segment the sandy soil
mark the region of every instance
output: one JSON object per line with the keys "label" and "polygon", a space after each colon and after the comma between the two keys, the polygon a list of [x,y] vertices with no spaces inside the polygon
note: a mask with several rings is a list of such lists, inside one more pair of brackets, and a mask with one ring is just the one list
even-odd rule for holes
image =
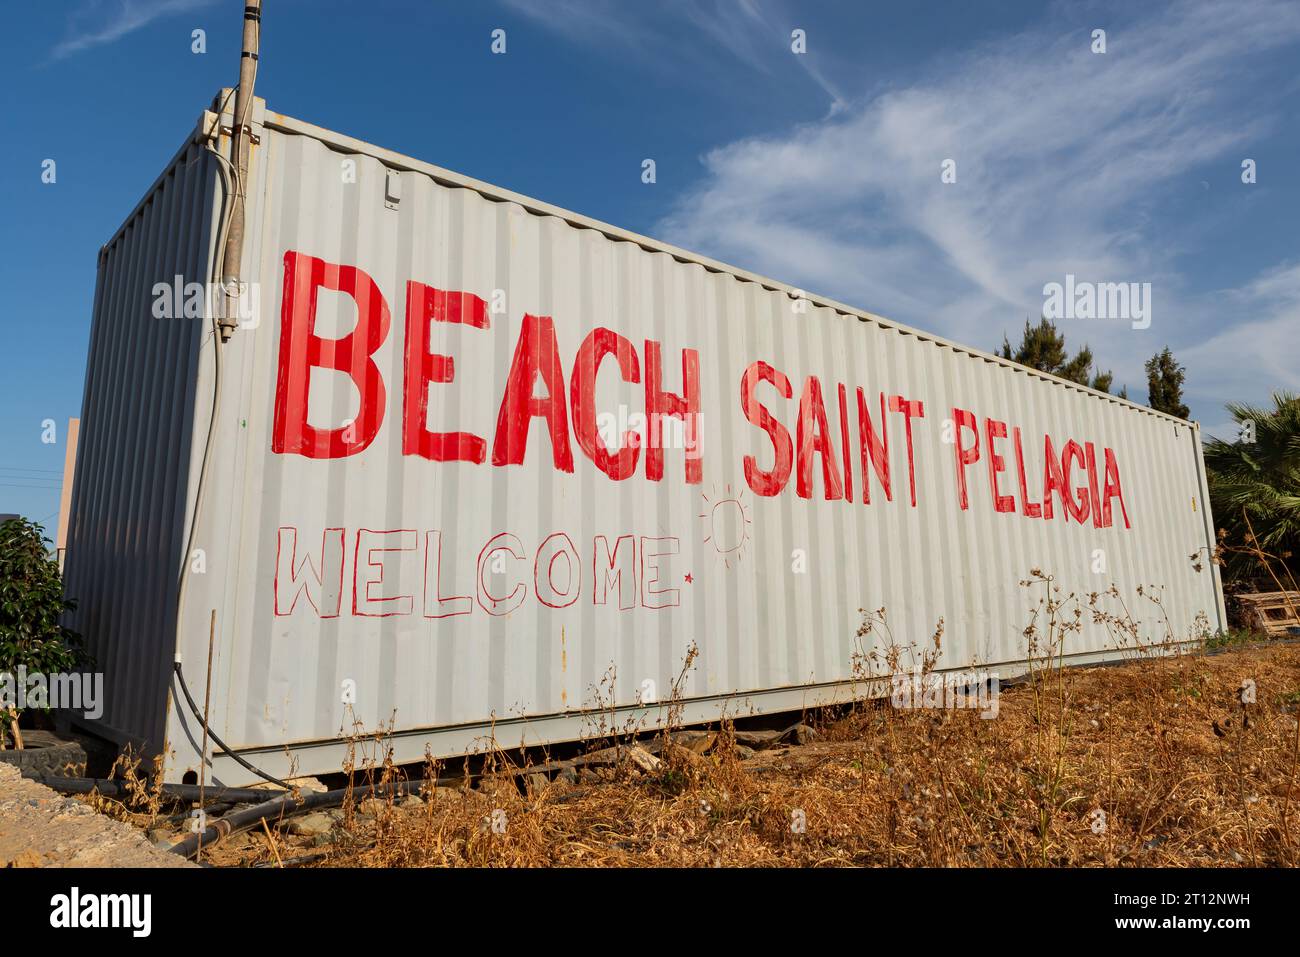
{"label": "sandy soil", "polygon": [[61,795],[40,784],[24,779],[16,768],[0,763],[0,867],[191,867],[195,866],[166,851],[153,847],[140,830],[100,814],[81,801]]}

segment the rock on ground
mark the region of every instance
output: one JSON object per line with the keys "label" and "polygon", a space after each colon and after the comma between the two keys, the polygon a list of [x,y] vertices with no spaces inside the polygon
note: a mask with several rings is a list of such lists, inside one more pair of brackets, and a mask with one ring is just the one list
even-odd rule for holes
{"label": "rock on ground", "polygon": [[22,777],[17,768],[0,763],[0,867],[196,867],[176,854],[153,847],[143,833],[131,826],[98,813],[86,804]]}
{"label": "rock on ground", "polygon": [[290,833],[297,835],[311,837],[327,834],[333,829],[335,822],[333,818],[324,812],[316,812],[289,819],[287,827]]}

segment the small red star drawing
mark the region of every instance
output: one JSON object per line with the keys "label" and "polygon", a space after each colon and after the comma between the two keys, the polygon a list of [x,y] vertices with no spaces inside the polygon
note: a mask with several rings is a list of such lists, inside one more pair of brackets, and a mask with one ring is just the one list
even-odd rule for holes
{"label": "small red star drawing", "polygon": [[685,583],[692,583],[693,581],[692,575],[688,572],[685,576]]}

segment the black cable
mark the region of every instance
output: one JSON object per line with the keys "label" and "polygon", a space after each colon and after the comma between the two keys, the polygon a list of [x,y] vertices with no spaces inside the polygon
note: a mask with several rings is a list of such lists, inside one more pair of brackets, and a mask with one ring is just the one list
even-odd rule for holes
{"label": "black cable", "polygon": [[[129,796],[131,792],[124,783],[109,779],[83,778],[72,778],[42,774],[25,775],[25,776],[63,794],[86,794],[97,792],[104,797],[113,798]],[[206,789],[206,798],[214,801],[230,803],[262,802],[269,794],[276,794],[267,790],[248,788],[232,788],[210,785]],[[174,784],[163,784],[160,789],[164,795],[183,801],[195,801],[199,799],[201,789],[196,785]]]}
{"label": "black cable", "polygon": [[[185,698],[195,718],[206,731],[208,735],[221,751],[240,765],[270,783],[276,784],[288,791],[293,789],[291,785],[260,770],[245,760],[226,745],[206,723],[202,714],[199,710],[184,680],[181,662],[177,660],[174,664],[174,670]],[[206,755],[202,755],[200,760],[207,760]]]}
{"label": "black cable", "polygon": [[[209,804],[202,808],[203,814],[216,818],[233,808],[235,804],[227,802],[220,803]],[[199,809],[194,809],[165,817],[161,819],[164,823],[172,825],[193,818],[195,813]]]}

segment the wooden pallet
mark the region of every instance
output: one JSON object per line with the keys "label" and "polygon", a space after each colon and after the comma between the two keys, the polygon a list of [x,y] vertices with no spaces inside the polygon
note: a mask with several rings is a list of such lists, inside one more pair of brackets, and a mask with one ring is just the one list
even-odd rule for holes
{"label": "wooden pallet", "polygon": [[1237,596],[1242,603],[1248,622],[1255,627],[1265,632],[1270,636],[1300,636],[1300,592],[1283,592],[1243,594]]}

